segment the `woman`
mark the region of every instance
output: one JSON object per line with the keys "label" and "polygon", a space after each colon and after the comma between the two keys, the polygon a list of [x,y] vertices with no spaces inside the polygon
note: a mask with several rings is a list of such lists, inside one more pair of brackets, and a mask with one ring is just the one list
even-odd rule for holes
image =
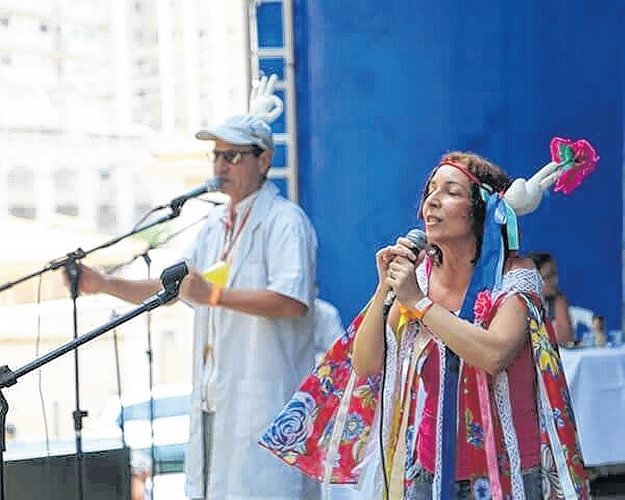
{"label": "woman", "polygon": [[559,289],[557,265],[552,255],[548,253],[538,252],[533,252],[527,256],[531,258],[539,272],[543,281],[543,292],[545,300],[545,307],[549,317],[553,325],[558,343],[562,346],[569,346],[576,340],[573,330],[571,318],[569,312],[569,303],[564,293]]}
{"label": "woman", "polygon": [[[261,444],[310,475],[328,482],[358,481],[358,467],[372,435],[376,438],[382,475],[380,498],[543,498],[543,486],[546,498],[585,498],[588,494],[566,387],[551,328],[543,319],[540,298],[542,290],[540,277],[529,259],[517,258],[518,238],[515,214],[500,193],[507,189],[511,181],[502,170],[478,155],[454,152],[443,157],[428,179],[420,210],[430,246],[416,256],[409,239],[399,238],[398,243],[376,253],[379,284],[363,316],[356,319],[341,343],[337,343],[262,438]],[[386,317],[384,304],[392,289],[396,297]],[[350,359],[355,373],[348,376],[340,356]],[[300,414],[299,425],[292,425]]]}

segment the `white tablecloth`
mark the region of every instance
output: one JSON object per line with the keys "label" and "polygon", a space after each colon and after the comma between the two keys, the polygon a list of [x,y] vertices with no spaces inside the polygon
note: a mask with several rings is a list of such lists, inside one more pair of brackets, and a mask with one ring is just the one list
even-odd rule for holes
{"label": "white tablecloth", "polygon": [[571,394],[584,459],[587,466],[594,466],[612,464],[625,464],[625,345],[620,347],[588,348],[560,351],[567,380]]}

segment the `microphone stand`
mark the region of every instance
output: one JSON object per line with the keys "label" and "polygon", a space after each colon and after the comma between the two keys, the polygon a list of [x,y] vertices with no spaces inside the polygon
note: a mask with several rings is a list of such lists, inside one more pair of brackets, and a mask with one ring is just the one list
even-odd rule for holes
{"label": "microphone stand", "polygon": [[[6,365],[0,367],[0,500],[6,500],[5,466],[3,454],[6,449],[6,440],[5,435],[6,423],[5,419],[9,409],[8,402],[2,393],[2,389],[16,384],[19,378],[41,367],[68,352],[76,349],[80,346],[96,338],[106,332],[130,320],[146,311],[150,311],[177,298],[182,281],[188,273],[186,262],[181,261],[165,269],[161,275],[162,290],[147,299],[138,307],[124,314],[112,318],[108,323],[70,341],[27,364],[13,371]],[[85,493],[80,489],[79,494]]]}
{"label": "microphone stand", "polygon": [[[88,412],[81,409],[80,400],[79,356],[77,348],[73,351],[74,357],[74,385],[75,407],[72,415],[76,446],[76,459],[74,462],[74,466],[78,487],[78,499],[82,500],[84,496],[83,454],[82,440],[83,418],[88,417]],[[75,259],[69,259],[65,265],[66,273],[70,282],[70,290],[73,307],[72,306],[73,326],[73,340],[78,339],[78,321],[77,300],[79,293],[80,267]]]}
{"label": "microphone stand", "polygon": [[[146,353],[148,365],[149,406],[150,443],[150,470],[149,475],[152,485],[155,472],[156,457],[155,456],[154,413],[154,405],[153,388],[154,384],[153,365],[152,334],[152,317],[149,311],[146,316],[147,344]],[[151,259],[147,250],[143,255],[147,270],[147,278],[151,279]],[[150,499],[153,499],[153,487],[150,490]],[[123,405],[122,412],[123,414]]]}
{"label": "microphone stand", "polygon": [[[116,373],[117,394],[119,398],[121,411],[120,412],[120,421],[119,425],[121,433],[122,448],[126,448],[125,422],[125,418],[122,405],[121,371],[121,368],[119,358],[118,337],[116,328],[113,329],[114,350]],[[111,319],[118,317],[117,311],[113,310],[111,314]]]}
{"label": "microphone stand", "polygon": [[[79,294],[80,271],[79,260],[94,252],[111,246],[128,237],[154,226],[168,221],[179,216],[183,205],[190,198],[186,196],[180,196],[172,200],[169,204],[156,207],[147,212],[131,230],[86,251],[80,248],[48,263],[45,267],[40,270],[24,276],[16,280],[0,285],[0,293],[14,286],[30,279],[41,275],[48,271],[64,268],[70,284],[70,292],[73,305],[73,339],[78,340],[78,327],[77,298]],[[72,415],[76,446],[76,469],[78,493],[78,500],[84,500],[83,486],[82,439],[83,418],[89,414],[80,408],[80,395],[78,351],[74,350],[74,369],[75,409]],[[152,213],[165,208],[169,208],[170,212],[148,223],[142,224]]]}

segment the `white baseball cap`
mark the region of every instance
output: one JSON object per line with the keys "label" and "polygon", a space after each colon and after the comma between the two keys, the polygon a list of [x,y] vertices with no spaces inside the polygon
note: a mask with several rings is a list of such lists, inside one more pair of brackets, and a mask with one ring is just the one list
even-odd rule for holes
{"label": "white baseball cap", "polygon": [[198,140],[216,140],[218,139],[233,145],[256,145],[264,150],[274,150],[274,142],[271,127],[264,121],[255,115],[237,115],[229,118],[219,126],[214,129],[201,130],[194,135]]}

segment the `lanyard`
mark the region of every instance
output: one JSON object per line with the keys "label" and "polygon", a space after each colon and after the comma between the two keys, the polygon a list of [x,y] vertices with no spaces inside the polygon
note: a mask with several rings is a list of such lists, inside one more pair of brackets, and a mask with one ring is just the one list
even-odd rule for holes
{"label": "lanyard", "polygon": [[250,215],[253,204],[252,202],[245,212],[238,227],[234,233],[233,217],[230,217],[226,223],[224,238],[223,249],[221,253],[220,260],[227,261],[234,246],[248,219]]}

